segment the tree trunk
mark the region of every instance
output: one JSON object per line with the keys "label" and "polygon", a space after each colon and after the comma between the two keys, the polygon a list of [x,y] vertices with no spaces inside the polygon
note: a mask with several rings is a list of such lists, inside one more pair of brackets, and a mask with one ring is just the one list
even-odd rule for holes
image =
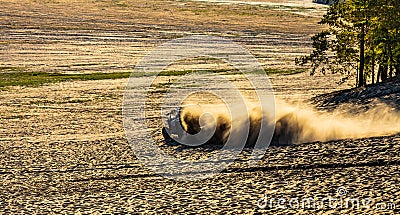
{"label": "tree trunk", "polygon": [[396,58],[394,61],[396,62],[394,62],[395,76],[397,76],[399,79],[400,77],[400,54],[398,54],[397,53]]}
{"label": "tree trunk", "polygon": [[382,66],[381,77],[381,81],[385,81],[388,77],[388,67],[389,66],[386,65]]}
{"label": "tree trunk", "polygon": [[373,65],[371,65],[372,79],[372,84],[374,84],[375,72],[375,53],[372,53],[372,57],[371,62],[372,60],[371,64]]}
{"label": "tree trunk", "polygon": [[361,29],[360,42],[360,63],[358,75],[358,87],[361,87],[365,85],[364,76],[365,57],[365,26],[363,25]]}
{"label": "tree trunk", "polygon": [[377,78],[376,82],[379,83],[379,80],[383,80],[381,79],[382,73],[382,68],[380,64],[379,63]]}
{"label": "tree trunk", "polygon": [[392,78],[393,76],[393,68],[394,70],[393,66],[394,64],[393,60],[393,56],[392,45],[389,45],[389,77]]}
{"label": "tree trunk", "polygon": [[[399,79],[400,75],[400,54],[396,53],[395,68],[395,74]],[[396,38],[399,38],[399,30],[400,29],[396,28]]]}

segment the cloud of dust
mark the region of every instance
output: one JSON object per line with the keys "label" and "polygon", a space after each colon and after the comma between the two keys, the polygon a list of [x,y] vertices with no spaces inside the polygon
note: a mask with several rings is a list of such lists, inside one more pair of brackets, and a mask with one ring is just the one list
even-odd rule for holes
{"label": "cloud of dust", "polygon": [[[265,123],[269,125],[275,122],[275,130],[271,145],[287,145],[318,141],[324,142],[332,140],[364,138],[369,137],[390,135],[395,134],[400,132],[400,112],[383,103],[375,102],[372,108],[361,111],[352,105],[343,105],[330,112],[325,112],[319,111],[309,105],[303,104],[291,104],[281,101],[277,101],[275,119],[272,119],[268,113],[261,114],[263,109],[251,103],[247,103],[248,111],[241,111],[240,116],[235,120],[239,120],[239,126],[232,127],[230,112],[228,108],[222,104],[190,105],[182,108],[180,116],[182,127],[190,134],[195,134],[204,128],[216,128],[213,137],[206,143],[213,144],[224,144],[231,133],[238,132],[248,129],[249,132],[246,144],[248,146],[254,145],[258,137],[261,121],[261,117],[264,116]],[[215,118],[205,117],[200,117],[205,113],[211,113]],[[248,119],[251,125],[240,124]],[[231,111],[236,107],[231,107]]]}
{"label": "cloud of dust", "polygon": [[326,142],[331,140],[364,138],[376,136],[382,136],[400,133],[400,113],[393,108],[383,103],[375,102],[372,108],[365,110],[357,110],[357,106],[347,105],[343,105],[330,112],[324,112],[318,111],[314,108],[306,105],[291,105],[281,102],[278,106],[275,136],[280,144],[287,142],[289,144],[294,144],[318,141]]}

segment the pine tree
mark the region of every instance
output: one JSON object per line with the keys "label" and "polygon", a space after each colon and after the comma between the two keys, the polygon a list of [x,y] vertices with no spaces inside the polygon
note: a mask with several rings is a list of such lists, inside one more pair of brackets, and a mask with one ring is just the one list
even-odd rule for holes
{"label": "pine tree", "polygon": [[[311,64],[313,74],[317,71],[324,73],[328,70],[334,73],[339,72],[344,75],[344,81],[356,73],[356,85],[360,87],[366,85],[366,78],[370,77],[372,82],[383,80],[389,77],[400,74],[400,52],[399,29],[400,13],[399,0],[346,0],[348,1],[338,2],[330,6],[327,12],[319,23],[330,27],[327,29],[313,36],[313,50],[311,54],[302,58],[296,59],[296,63],[302,65]],[[375,70],[378,65],[378,75],[375,79]]]}

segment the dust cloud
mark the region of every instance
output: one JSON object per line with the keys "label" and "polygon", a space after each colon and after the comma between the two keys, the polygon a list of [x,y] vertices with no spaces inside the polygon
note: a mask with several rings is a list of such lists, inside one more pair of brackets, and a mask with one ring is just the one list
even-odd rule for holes
{"label": "dust cloud", "polygon": [[[330,112],[322,112],[307,104],[292,104],[282,101],[276,101],[275,107],[276,111],[274,120],[273,114],[266,113],[266,109],[251,103],[246,104],[248,110],[236,112],[241,113],[236,119],[239,126],[232,126],[232,118],[230,114],[235,107],[229,108],[223,104],[186,105],[181,111],[180,118],[183,129],[190,134],[197,134],[202,128],[216,127],[214,135],[207,143],[210,144],[224,144],[231,133],[236,132],[241,132],[247,129],[249,132],[246,144],[248,146],[254,145],[259,135],[261,122],[268,126],[275,124],[275,128],[272,140],[271,145],[288,145],[319,141],[324,142],[333,140],[366,138],[368,137],[392,135],[400,132],[400,113],[395,109],[384,103],[376,102],[368,110],[360,109],[353,105],[343,105]],[[211,120],[209,117],[200,117],[205,113],[210,113],[215,117]],[[245,124],[247,118],[251,124]]]}

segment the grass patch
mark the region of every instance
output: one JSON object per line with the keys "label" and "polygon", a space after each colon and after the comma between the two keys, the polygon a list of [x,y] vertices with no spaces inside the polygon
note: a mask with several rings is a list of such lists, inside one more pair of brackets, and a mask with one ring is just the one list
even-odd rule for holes
{"label": "grass patch", "polygon": [[[246,73],[253,74],[279,74],[290,75],[295,74],[302,73],[306,71],[305,69],[284,69],[268,68],[264,68],[264,70],[260,70],[246,71]],[[212,72],[215,73],[221,73],[224,75],[238,75],[243,73],[237,70],[221,69],[223,70],[217,70]]]}
{"label": "grass patch", "polygon": [[3,66],[0,66],[0,72],[17,72],[22,71],[25,69],[21,67]]}
{"label": "grass patch", "polygon": [[[79,74],[48,73],[44,72],[19,72],[22,70],[20,68],[10,67],[1,67],[0,71],[6,71],[1,73],[0,74],[0,89],[9,86],[32,86],[34,87],[49,83],[54,83],[70,81],[104,80],[107,79],[117,79],[133,77],[142,77],[147,75],[143,73],[120,72],[110,73],[101,73]],[[171,71],[163,71],[158,74],[158,76],[182,76],[188,74],[197,72],[201,74],[210,73],[219,73],[222,75],[230,75],[241,74],[241,72],[236,70],[228,69],[220,69],[216,70],[193,70]],[[288,75],[300,73],[306,71],[303,69],[291,70],[277,69],[265,69],[266,74],[284,74]],[[265,71],[255,70],[250,72],[253,74],[261,74]],[[152,76],[152,73],[147,74]]]}
{"label": "grass patch", "polygon": [[[235,69],[217,69],[215,70],[190,70],[170,71],[163,71],[159,73],[159,76],[180,76],[192,73],[204,74],[209,73],[219,74],[226,75],[234,75],[241,74],[243,73]],[[263,72],[263,70],[258,70],[256,69],[252,71],[248,71],[247,73],[254,74],[289,74],[287,75],[301,73],[307,71],[304,69],[281,69],[269,68],[265,68]]]}
{"label": "grass patch", "polygon": [[8,72],[4,73],[0,73],[0,87],[15,86],[39,86],[48,83],[53,83],[80,80],[78,81],[95,80],[114,79],[127,78],[131,76],[131,72],[106,73],[77,74],[48,73],[44,72]]}
{"label": "grass patch", "polygon": [[163,71],[159,73],[159,76],[180,76],[192,73],[197,73],[201,74],[210,73],[224,73],[232,71],[232,72],[236,70],[226,69],[217,69],[215,70],[189,70],[167,71]]}
{"label": "grass patch", "polygon": [[264,69],[267,74],[277,74],[290,75],[302,73],[306,71],[306,69],[270,69],[266,68],[268,69]]}

